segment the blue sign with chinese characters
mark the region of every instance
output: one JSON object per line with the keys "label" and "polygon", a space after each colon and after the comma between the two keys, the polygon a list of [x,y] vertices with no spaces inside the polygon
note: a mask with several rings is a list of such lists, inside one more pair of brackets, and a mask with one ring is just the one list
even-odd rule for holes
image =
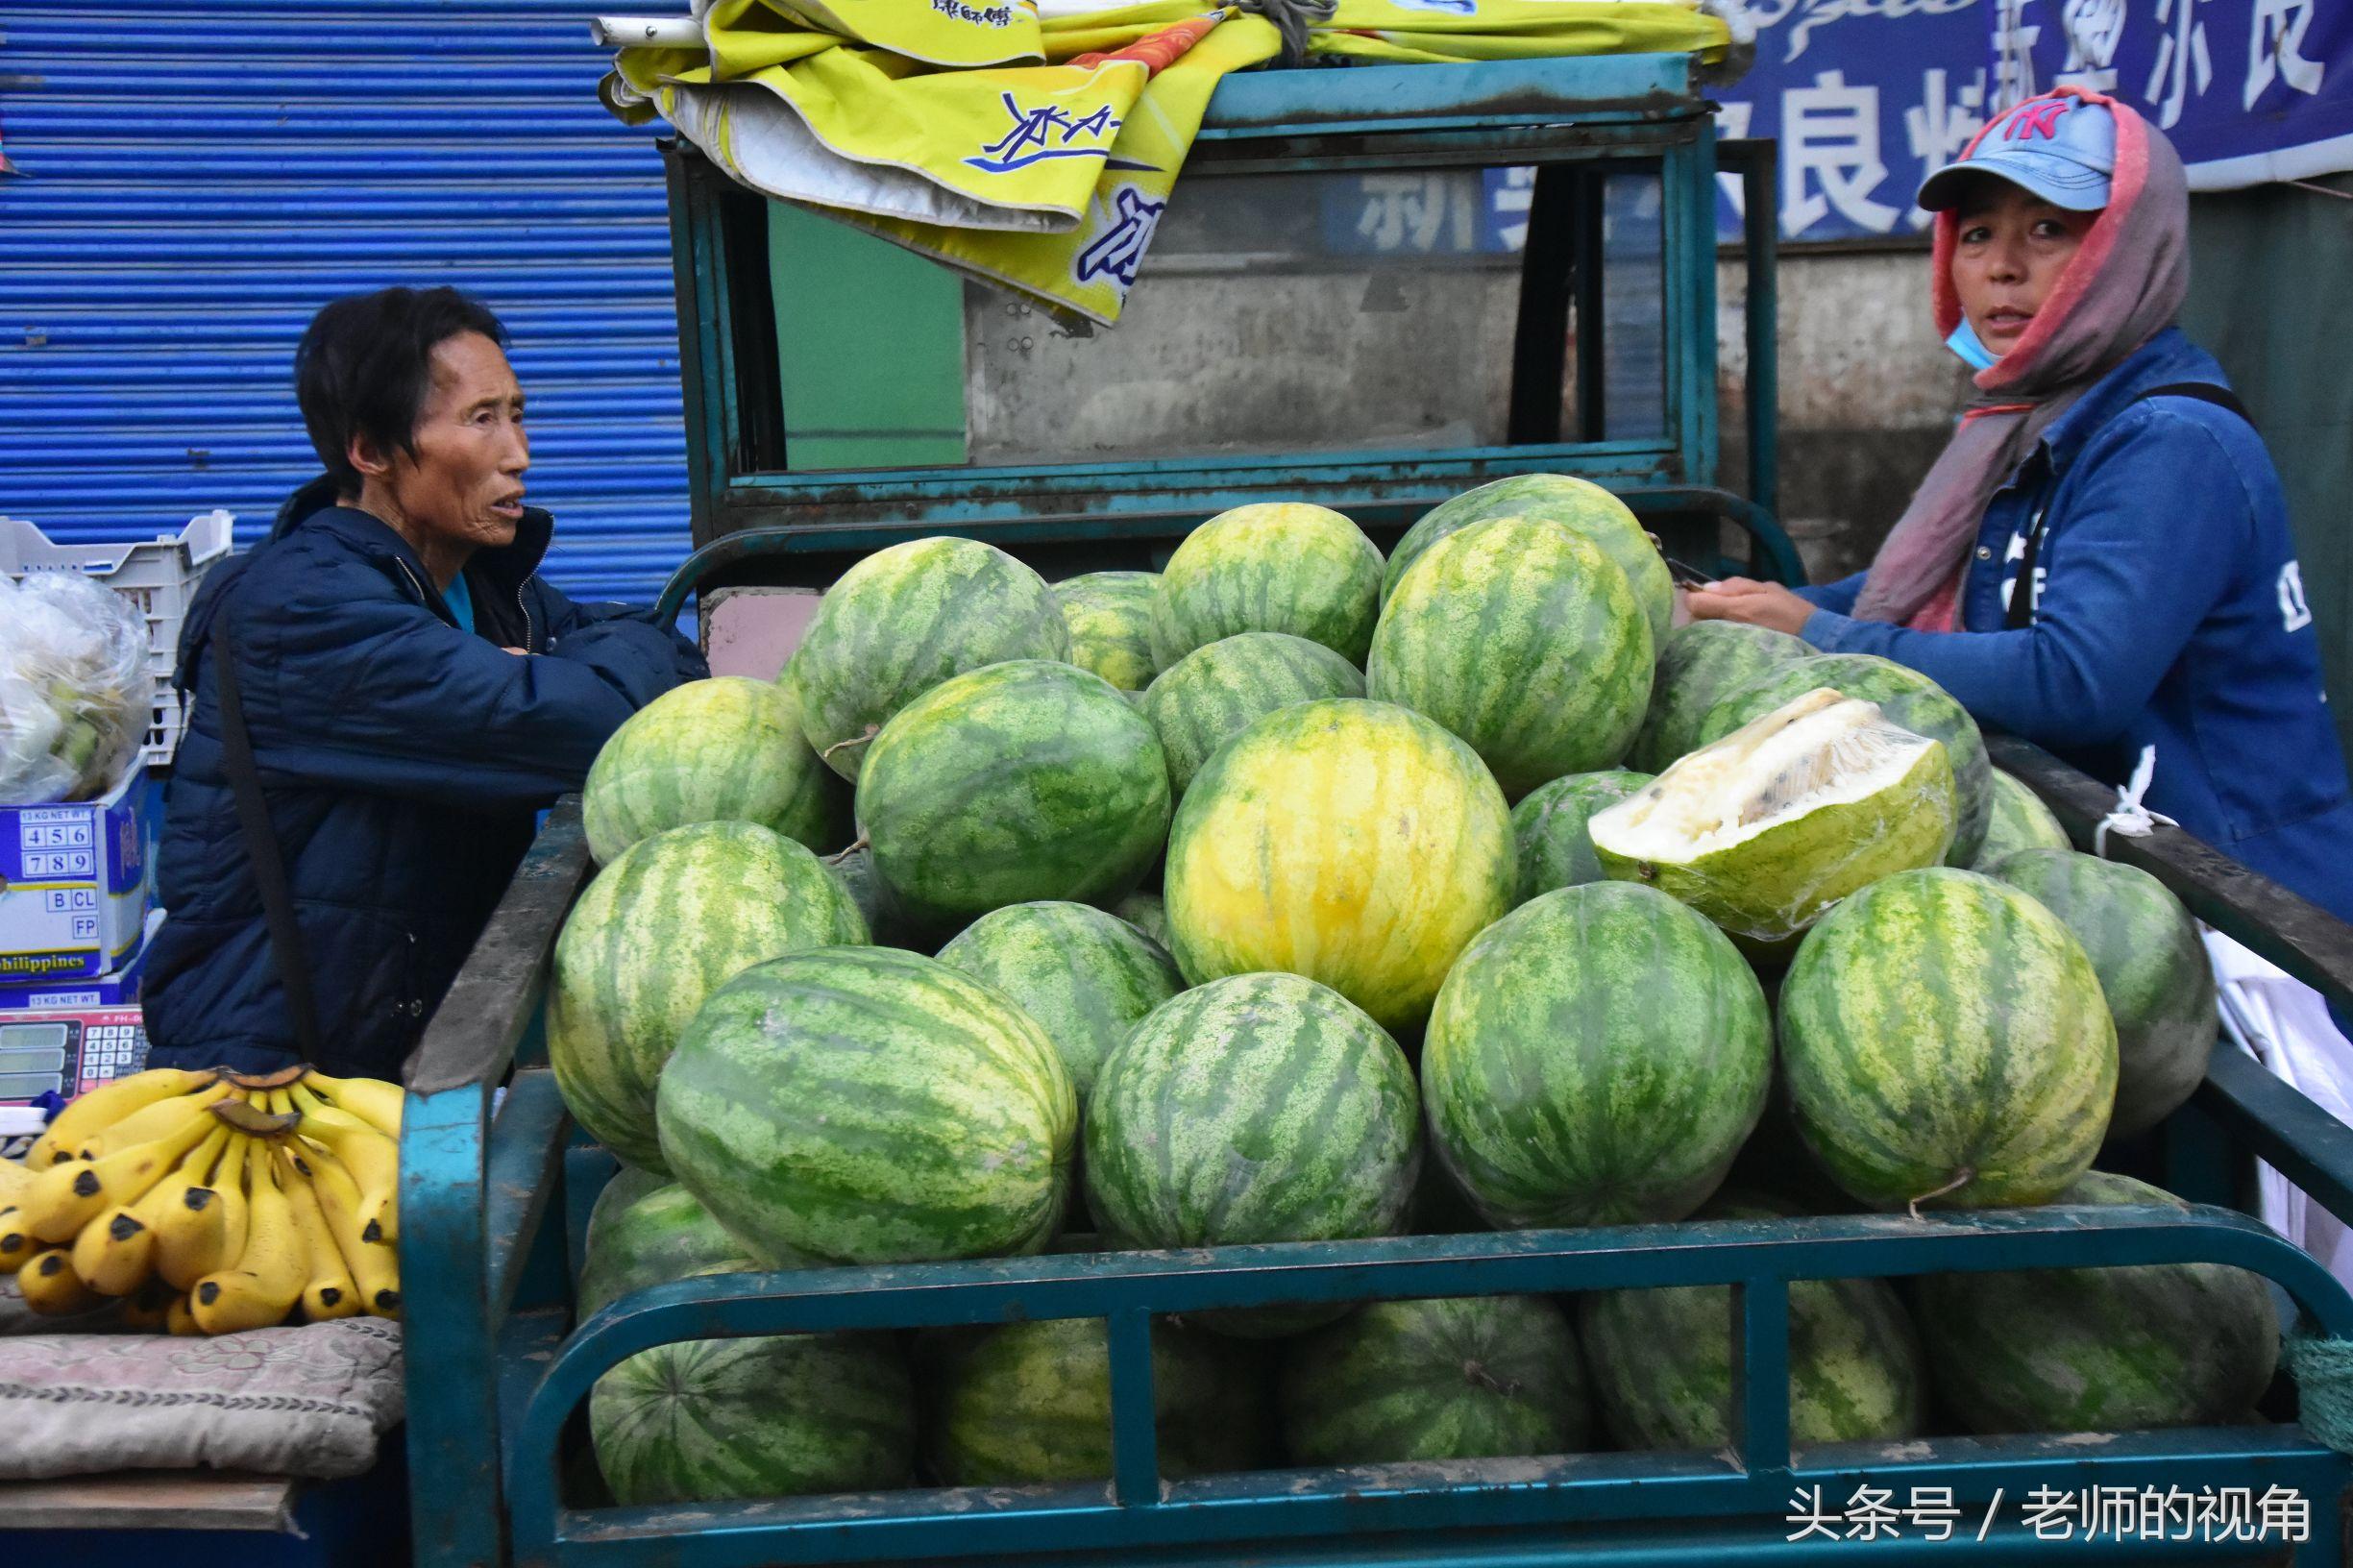
{"label": "blue sign with chinese characters", "polygon": [[[2192,188],[2221,189],[2353,168],[2353,7],[2312,0],[1768,0],[1751,12],[1759,27],[1755,63],[1742,79],[1717,90],[1723,134],[1777,137],[1779,144],[1778,206],[1781,236],[1799,240],[1851,239],[1925,232],[1928,217],[1911,205],[1917,185],[2004,108],[2062,84],[2081,84],[2130,102],[2169,135],[2189,166]],[[1727,177],[1718,208],[1722,236],[1737,237],[1740,191]]]}

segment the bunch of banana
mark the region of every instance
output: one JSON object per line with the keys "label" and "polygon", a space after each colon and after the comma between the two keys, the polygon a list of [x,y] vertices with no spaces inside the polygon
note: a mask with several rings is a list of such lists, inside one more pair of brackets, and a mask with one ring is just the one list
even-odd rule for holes
{"label": "bunch of banana", "polygon": [[62,1316],[120,1299],[125,1324],[188,1334],[222,1334],[301,1320],[399,1315],[397,1145],[404,1092],[389,1082],[337,1078],[300,1066],[268,1075],[157,1069],[117,1081],[69,1103],[18,1165],[0,1161],[0,1274],[13,1272],[28,1307]]}

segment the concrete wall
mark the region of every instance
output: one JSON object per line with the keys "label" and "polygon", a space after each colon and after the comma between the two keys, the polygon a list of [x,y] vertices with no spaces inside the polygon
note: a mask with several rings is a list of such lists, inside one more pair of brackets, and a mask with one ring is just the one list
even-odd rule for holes
{"label": "concrete wall", "polygon": [[[1816,582],[1864,568],[1943,446],[1969,390],[1966,368],[1937,340],[1927,315],[1928,254],[1918,248],[1897,251],[1784,253],[1778,274],[1780,514]],[[1719,273],[1725,482],[1737,488],[1745,470],[1744,416],[1740,389],[1746,374],[1745,276],[1739,265],[1726,264]]]}

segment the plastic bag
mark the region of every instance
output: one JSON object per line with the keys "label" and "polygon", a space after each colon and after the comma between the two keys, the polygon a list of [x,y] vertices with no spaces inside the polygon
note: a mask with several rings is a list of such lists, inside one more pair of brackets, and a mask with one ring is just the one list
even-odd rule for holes
{"label": "plastic bag", "polygon": [[148,729],[152,704],[145,667],[149,637],[143,618],[126,599],[99,583],[73,573],[42,573],[13,584],[0,579],[0,804],[20,805],[98,797],[117,781]]}

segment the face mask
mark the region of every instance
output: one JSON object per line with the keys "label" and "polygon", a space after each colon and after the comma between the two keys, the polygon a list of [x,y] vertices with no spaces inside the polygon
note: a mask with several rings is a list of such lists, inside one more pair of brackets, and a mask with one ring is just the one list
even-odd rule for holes
{"label": "face mask", "polygon": [[2000,357],[1986,347],[1977,336],[1965,315],[1952,333],[1945,340],[1948,347],[1974,370],[1981,371],[1993,368]]}

